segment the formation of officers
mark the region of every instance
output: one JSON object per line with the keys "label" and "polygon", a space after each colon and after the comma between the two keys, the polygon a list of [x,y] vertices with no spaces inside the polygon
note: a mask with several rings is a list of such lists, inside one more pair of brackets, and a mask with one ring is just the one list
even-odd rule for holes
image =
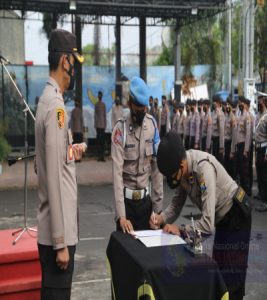
{"label": "formation of officers", "polygon": [[253,157],[255,152],[258,187],[259,193],[256,198],[261,199],[263,204],[255,208],[260,212],[267,211],[266,175],[267,173],[266,164],[266,148],[267,144],[266,133],[266,127],[267,111],[266,107],[267,101],[265,97],[261,96],[258,99],[258,112],[255,118],[250,109],[250,101],[241,95],[238,101],[234,102],[230,99],[223,101],[219,96],[215,95],[211,101],[207,99],[198,101],[189,99],[185,103],[174,104],[171,125],[171,130],[179,134],[186,150],[192,149],[201,150],[213,154],[216,158],[225,168],[228,173],[233,179],[238,181],[249,197],[252,195],[253,171]]}

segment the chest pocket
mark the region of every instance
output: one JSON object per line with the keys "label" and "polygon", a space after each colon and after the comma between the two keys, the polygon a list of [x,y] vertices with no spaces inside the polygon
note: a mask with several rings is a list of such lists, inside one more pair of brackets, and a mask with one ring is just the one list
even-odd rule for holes
{"label": "chest pocket", "polygon": [[135,137],[133,133],[127,135],[126,142],[124,148],[124,160],[128,161],[132,161],[137,160],[139,152],[138,145],[139,147],[139,143],[137,142]]}

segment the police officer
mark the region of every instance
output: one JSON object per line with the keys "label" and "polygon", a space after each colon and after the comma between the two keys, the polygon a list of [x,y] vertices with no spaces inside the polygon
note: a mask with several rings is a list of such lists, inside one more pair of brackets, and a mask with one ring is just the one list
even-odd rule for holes
{"label": "police officer", "polygon": [[257,118],[257,123],[255,133],[255,138],[256,158],[257,178],[259,187],[260,197],[263,202],[260,206],[256,207],[256,210],[260,212],[267,212],[267,175],[266,177],[267,171],[267,108],[266,110],[267,104],[267,99],[261,98],[258,103],[258,110],[260,115]]}
{"label": "police officer", "polygon": [[171,225],[179,216],[188,195],[191,200],[202,212],[202,216],[199,221],[195,221],[195,228],[199,230],[204,235],[210,235],[216,228],[213,250],[213,257],[217,262],[220,269],[230,295],[230,300],[235,299],[242,299],[245,293],[245,284],[249,244],[251,228],[251,209],[248,201],[248,197],[242,188],[237,185],[227,173],[223,167],[213,155],[197,150],[191,150],[186,152],[178,135],[172,132],[162,139],[159,146],[157,156],[158,167],[161,173],[166,176],[168,185],[172,188],[175,188],[175,194],[172,201],[162,213],[151,218],[151,226],[165,225],[163,230],[167,232],[180,235],[186,233],[190,235],[195,231],[191,224],[181,226]]}
{"label": "police officer", "polygon": [[226,102],[225,113],[225,151],[224,162],[224,166],[229,175],[230,175],[234,180],[236,176],[235,167],[235,158],[236,136],[236,118],[233,112],[232,111],[233,103],[232,101],[229,97]]}
{"label": "police officer", "polygon": [[172,130],[173,131],[178,132],[178,126],[179,118],[179,114],[178,105],[175,103],[173,106],[172,124],[171,128]]}
{"label": "police officer", "polygon": [[83,137],[84,123],[82,111],[80,107],[79,106],[80,101],[75,100],[75,108],[72,110],[71,115],[71,129],[73,136],[73,143],[82,143],[83,141]]}
{"label": "police officer", "polygon": [[196,100],[192,100],[190,109],[191,109],[190,129],[190,149],[198,149],[199,147],[199,143],[200,131],[199,133],[200,127],[200,117],[199,113],[197,109],[197,102]]}
{"label": "police officer", "polygon": [[77,187],[74,161],[81,158],[82,149],[81,144],[72,144],[72,135],[68,125],[68,119],[63,98],[64,91],[74,89],[74,62],[82,63],[84,59],[77,51],[76,36],[64,30],[57,29],[52,31],[48,46],[49,55],[48,56],[50,75],[38,104],[36,116],[35,132],[36,144],[36,162],[38,181],[38,189],[39,205],[37,217],[38,223],[38,247],[42,273],[41,300],[47,300],[70,299],[75,248],[78,241],[77,202]]}
{"label": "police officer", "polygon": [[168,105],[166,96],[164,95],[162,95],[162,106],[160,111],[159,122],[160,137],[161,137],[165,136],[167,132],[169,132],[171,126],[170,119],[170,110]]}
{"label": "police officer", "polygon": [[[130,97],[129,102],[130,114],[125,118],[118,121],[113,130],[112,135],[112,146],[111,151],[113,163],[113,176],[115,199],[117,229],[129,233],[133,230],[149,229],[149,218],[153,212],[158,213],[162,211],[163,191],[163,180],[162,176],[158,170],[156,160],[156,154],[159,141],[159,137],[157,125],[154,118],[146,112],[148,104],[148,88],[144,81],[138,77],[134,77],[130,83]],[[152,192],[150,196],[149,181],[150,176],[152,180]]]}
{"label": "police officer", "polygon": [[224,146],[224,115],[222,111],[222,102],[221,98],[217,95],[214,95],[212,101],[213,99],[212,110],[212,153],[216,158],[218,160],[222,163],[223,162]]}
{"label": "police officer", "polygon": [[179,116],[178,123],[178,127],[177,131],[180,136],[183,142],[184,132],[185,117],[184,112],[184,105],[183,103],[179,103],[178,106]]}
{"label": "police officer", "polygon": [[204,99],[206,100],[203,100],[203,113],[201,119],[201,150],[203,151],[210,152],[211,142],[212,121],[211,117],[210,108],[210,102],[208,99]]}
{"label": "police officer", "polygon": [[190,109],[191,103],[191,99],[187,99],[186,104],[186,115],[184,123],[184,145],[186,150],[190,149],[190,123],[192,114],[191,113]]}
{"label": "police officer", "polygon": [[237,122],[236,145],[236,160],[237,174],[240,180],[240,184],[244,189],[249,196],[251,196],[250,176],[249,173],[249,155],[251,140],[250,135],[251,137],[251,120],[249,115],[247,111],[245,111],[244,105],[246,101],[245,97],[240,96],[239,101],[239,114],[237,118]]}

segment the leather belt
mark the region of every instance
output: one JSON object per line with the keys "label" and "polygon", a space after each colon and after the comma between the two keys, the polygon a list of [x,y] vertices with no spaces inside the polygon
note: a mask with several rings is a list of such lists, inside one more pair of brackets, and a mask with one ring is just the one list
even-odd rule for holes
{"label": "leather belt", "polygon": [[145,196],[149,195],[148,188],[146,188],[138,190],[133,190],[126,187],[124,187],[124,194],[125,198],[132,200],[133,200],[137,201],[142,199],[146,197]]}
{"label": "leather belt", "polygon": [[267,142],[262,142],[264,143],[256,143],[256,149],[261,148],[267,147]]}

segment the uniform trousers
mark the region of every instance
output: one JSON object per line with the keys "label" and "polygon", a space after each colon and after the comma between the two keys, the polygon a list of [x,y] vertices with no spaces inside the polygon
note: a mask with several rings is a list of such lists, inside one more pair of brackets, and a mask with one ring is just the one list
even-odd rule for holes
{"label": "uniform trousers", "polygon": [[206,151],[206,141],[207,137],[205,136],[206,137],[202,137],[201,142],[201,149],[202,151]]}
{"label": "uniform trousers", "polygon": [[261,200],[266,203],[267,203],[267,161],[264,160],[266,151],[266,147],[262,147],[264,148],[260,148],[256,149],[256,158],[257,178],[258,182],[260,197],[261,195]]}
{"label": "uniform trousers", "polygon": [[41,300],[70,300],[71,296],[71,291],[72,279],[74,267],[74,257],[76,246],[68,246],[69,254],[70,258],[68,266],[66,270],[62,270],[57,266],[56,259],[57,251],[53,250],[53,247],[44,245],[38,244],[38,248],[40,260],[42,275],[41,296]]}
{"label": "uniform trousers", "polygon": [[229,300],[241,300],[245,294],[245,286],[247,267],[251,229],[251,213],[246,217],[238,204],[233,199],[233,205],[229,212],[224,217],[216,226],[213,250],[213,256],[219,267],[229,293]]}
{"label": "uniform trousers", "polygon": [[230,160],[231,148],[232,140],[225,140],[225,149],[224,162],[224,166],[229,175],[235,180],[236,178],[236,157],[234,157],[231,159]]}
{"label": "uniform trousers", "polygon": [[218,136],[213,136],[212,139],[212,155],[214,155],[217,160],[222,164],[223,164],[223,156],[224,155],[220,154],[220,137]]}
{"label": "uniform trousers", "polygon": [[96,129],[97,131],[97,150],[98,158],[100,159],[104,159],[105,143],[105,129],[103,128],[98,128]]}
{"label": "uniform trousers", "polygon": [[74,132],[73,135],[73,144],[80,143],[84,142],[83,141],[83,133],[81,132]]}
{"label": "uniform trousers", "polygon": [[160,138],[163,138],[166,134],[166,125],[161,125],[160,130]]}
{"label": "uniform trousers", "polygon": [[245,143],[238,143],[237,146],[236,156],[237,156],[236,160],[237,175],[239,176],[240,184],[240,185],[245,191],[248,196],[251,196],[250,176],[249,171],[249,155],[248,153],[248,157],[244,157],[243,152],[244,154]]}
{"label": "uniform trousers", "polygon": [[189,145],[190,149],[195,149],[195,143],[196,145],[195,140],[195,136],[190,136],[190,147]]}
{"label": "uniform trousers", "polygon": [[[126,212],[126,218],[131,221],[131,222],[133,226],[134,230],[146,230],[150,229],[149,222],[150,217],[152,212],[152,203],[151,199],[149,195],[146,195],[143,199],[137,200],[128,199],[126,198],[124,199]],[[118,222],[117,225],[117,230],[121,230],[121,229]]]}
{"label": "uniform trousers", "polygon": [[189,150],[190,148],[190,136],[185,135],[184,145],[185,149],[185,150]]}

